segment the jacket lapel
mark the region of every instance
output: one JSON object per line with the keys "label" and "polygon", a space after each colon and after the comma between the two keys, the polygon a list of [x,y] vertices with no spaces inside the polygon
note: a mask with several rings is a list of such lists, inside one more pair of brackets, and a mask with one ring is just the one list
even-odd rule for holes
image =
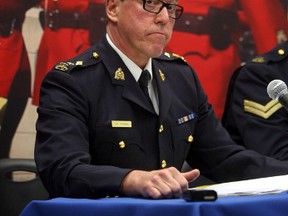
{"label": "jacket lapel", "polygon": [[109,45],[108,41],[104,38],[97,48],[97,51],[100,55],[103,62],[107,69],[110,76],[111,80],[114,85],[118,85],[123,87],[122,97],[142,107],[151,113],[155,113],[153,108],[146,99],[141,89],[133,76],[115,50]]}
{"label": "jacket lapel", "polygon": [[173,94],[173,93],[167,82],[165,74],[165,70],[164,72],[158,65],[157,62],[153,60],[153,71],[154,79],[156,80],[158,92],[159,104],[159,110],[160,122],[162,122],[165,118],[167,115],[171,105],[172,100],[171,97]]}

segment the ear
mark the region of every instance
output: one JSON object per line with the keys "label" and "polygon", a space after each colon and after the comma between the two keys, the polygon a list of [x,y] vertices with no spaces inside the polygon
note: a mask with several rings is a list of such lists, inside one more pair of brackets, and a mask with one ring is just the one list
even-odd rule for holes
{"label": "ear", "polygon": [[110,21],[115,22],[117,21],[118,12],[119,8],[119,2],[122,0],[106,0],[106,12],[107,16]]}

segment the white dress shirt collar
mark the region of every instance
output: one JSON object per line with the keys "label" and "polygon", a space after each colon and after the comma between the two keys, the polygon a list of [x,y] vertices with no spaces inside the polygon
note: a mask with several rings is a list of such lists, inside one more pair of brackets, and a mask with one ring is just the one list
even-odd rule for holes
{"label": "white dress shirt collar", "polygon": [[[118,49],[114,43],[113,43],[108,34],[106,34],[106,37],[108,42],[112,47],[118,54],[122,60],[131,72],[137,83],[141,75],[142,71],[143,70],[130,59],[120,50]],[[144,69],[146,69],[149,71],[151,78],[150,82],[151,82],[153,78],[152,67],[152,59],[150,58]]]}

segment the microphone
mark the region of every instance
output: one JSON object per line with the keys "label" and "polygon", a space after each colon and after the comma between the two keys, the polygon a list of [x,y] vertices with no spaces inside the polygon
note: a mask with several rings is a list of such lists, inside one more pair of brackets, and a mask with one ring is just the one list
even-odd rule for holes
{"label": "microphone", "polygon": [[267,92],[270,98],[275,100],[278,101],[288,112],[288,91],[287,86],[282,80],[276,79],[270,82],[267,87]]}

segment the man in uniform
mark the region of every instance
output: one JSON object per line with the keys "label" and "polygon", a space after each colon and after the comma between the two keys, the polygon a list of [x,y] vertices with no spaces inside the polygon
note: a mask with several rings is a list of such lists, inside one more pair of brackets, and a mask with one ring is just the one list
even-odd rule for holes
{"label": "man in uniform", "polygon": [[267,93],[267,87],[270,82],[275,79],[283,80],[286,83],[288,83],[287,70],[288,72],[288,42],[284,42],[267,53],[255,58],[244,66],[239,68],[232,77],[229,89],[226,108],[223,118],[223,124],[236,142],[241,145],[247,148],[258,152],[264,155],[275,158],[279,160],[288,160],[288,143],[287,139],[288,135],[288,113],[280,103],[270,98]]}
{"label": "man in uniform", "polygon": [[[248,53],[249,55],[253,55],[266,52],[280,42],[286,39],[288,31],[286,16],[285,12],[279,0],[214,0],[182,0],[181,4],[186,8],[182,18],[175,23],[175,27],[172,39],[168,45],[167,50],[177,53],[184,57],[193,67],[196,70],[204,89],[208,96],[209,102],[213,105],[216,114],[221,120],[224,109],[228,85],[229,81],[234,70],[239,67],[242,59],[240,57],[240,45],[239,41],[242,36],[244,30],[248,29],[252,32],[253,38],[253,49],[256,45],[256,52]],[[244,46],[244,52],[247,52],[248,48]]]}
{"label": "man in uniform", "polygon": [[39,94],[41,82],[48,71],[58,62],[66,59],[71,58],[87,49],[104,35],[105,29],[105,10],[103,0],[41,0],[41,6],[44,10],[40,14],[40,21],[43,27],[44,32],[41,40],[38,52],[36,68],[36,72],[33,93],[33,98],[32,103],[37,106],[39,102]]}
{"label": "man in uniform", "polygon": [[194,169],[184,173],[179,172],[185,160],[192,168],[199,168],[202,173],[216,182],[284,174],[288,172],[288,161],[281,161],[262,156],[255,152],[246,150],[241,146],[234,143],[215,115],[209,103],[194,70],[180,56],[162,52],[171,37],[175,19],[180,18],[183,8],[174,0],[161,1],[137,0],[106,0],[106,12],[108,17],[107,34],[99,43],[77,57],[58,64],[50,71],[42,82],[40,102],[38,109],[37,132],[35,150],[35,159],[40,176],[51,197],[82,197],[91,198],[120,195],[129,196],[140,196],[150,198],[178,198],[187,190],[188,182],[194,180],[199,174],[199,170]]}
{"label": "man in uniform", "polygon": [[25,1],[19,0],[0,0],[1,5],[0,10],[0,87],[0,146],[0,158],[9,158],[10,149],[15,132],[25,109],[27,101],[31,94],[31,77],[30,66],[28,57],[22,34],[22,26],[25,16],[26,11],[37,4],[38,0],[29,0]]}

